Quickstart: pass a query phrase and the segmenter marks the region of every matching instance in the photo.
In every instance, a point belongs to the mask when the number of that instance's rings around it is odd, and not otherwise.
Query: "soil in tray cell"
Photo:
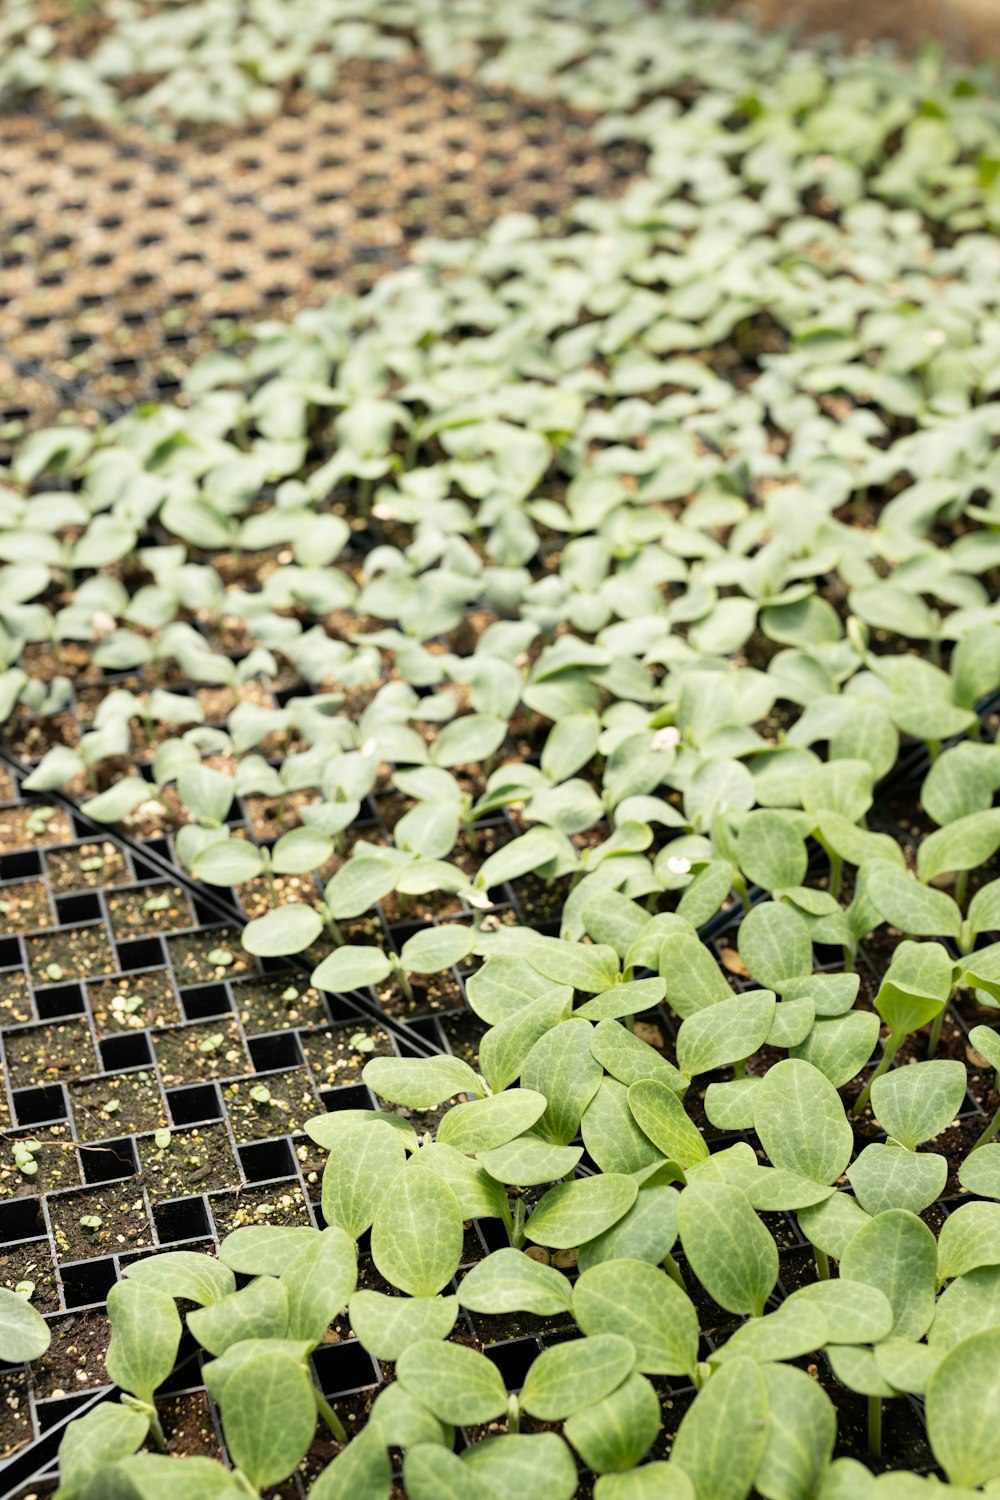
[[[205,1456],[221,1460],[223,1453],[213,1422],[207,1394],[203,1391],[193,1391],[180,1395],[159,1397],[156,1402],[166,1442],[165,1450],[168,1455],[179,1457]]]
[[[242,1175],[234,1159],[225,1127],[220,1123],[188,1129],[159,1133],[159,1139],[153,1136],[140,1138],[138,1144],[141,1169],[151,1200],[155,1203],[238,1186]]]
[[[68,1395],[108,1384],[104,1363],[110,1336],[110,1323],[106,1313],[93,1309],[55,1319],[50,1325],[52,1339],[48,1351],[30,1366],[37,1399],[44,1399]]]
[[[241,1227],[264,1224],[311,1226],[312,1220],[298,1181],[293,1179],[257,1187],[249,1187],[230,1192],[213,1195],[209,1201],[219,1238]]]
[[[121,885],[129,880],[129,872],[124,855],[118,847],[108,840],[52,850],[45,855],[48,875],[53,889],[60,894],[78,890],[104,888],[110,885]]]
[[[118,1073],[69,1085],[70,1103],[78,1137],[84,1142],[93,1142],[145,1132],[151,1132],[167,1126],[166,1110],[155,1074],[144,1069],[139,1071]]]
[[[40,878],[0,887],[0,930],[10,933],[23,933],[47,927],[52,923],[52,913],[44,883]]]
[[[301,1067],[278,1073],[264,1074],[238,1080],[224,1086],[222,1091],[228,1117],[237,1145],[301,1133],[306,1120],[322,1112],[322,1108],[311,1086],[306,1068]]]
[[[81,1185],[83,1179],[80,1161],[68,1124],[60,1124],[29,1131],[21,1131],[16,1138],[8,1137],[0,1148],[0,1199],[21,1198]],[[25,1172],[17,1164],[14,1154],[15,1141],[23,1141],[30,1148],[36,1172]]]
[[[122,1180],[72,1193],[51,1195],[47,1201],[57,1259],[61,1262],[84,1260],[147,1247],[153,1242],[139,1177]]]
[[[153,1043],[164,1084],[168,1088],[185,1084],[230,1077],[246,1072],[249,1063],[235,1019],[218,1018],[207,1022],[169,1028],[154,1034]]]
[[[327,1019],[327,1012],[319,991],[305,984],[300,975],[290,975],[284,978],[254,980],[234,987],[234,996],[244,1031],[249,1035],[274,1032],[295,1027],[323,1025]]]
[[[123,891],[117,890],[109,892],[106,898],[112,932],[115,938],[121,940],[145,935],[176,931],[191,926],[193,914],[187,898],[178,886],[164,883],[155,885],[144,885],[136,889]]]
[[[461,987],[456,978],[449,972],[433,974],[413,974],[408,976],[412,1000],[404,991],[398,980],[393,979],[382,985],[374,986],[374,992],[381,1007],[387,1015],[405,1020],[417,1016],[460,1010],[466,1005]]]
[[[30,1404],[28,1397],[28,1374],[22,1369],[13,1369],[0,1372],[0,1460],[33,1438]]]
[[[231,928],[217,928],[167,939],[169,958],[178,986],[182,987],[237,977],[254,971],[253,961],[241,947],[238,930]]]
[[[381,1028],[368,1024],[347,1024],[302,1035],[302,1048],[318,1087],[333,1088],[360,1082],[362,1069],[372,1057],[394,1055],[390,1037]]]
[[[35,1241],[31,1243],[0,1250],[0,1286],[13,1290],[23,1283],[32,1283],[34,1288],[29,1303],[41,1314],[58,1311],[60,1304],[55,1270],[47,1243],[43,1241]]]
[[[98,1037],[146,1028],[167,1026],[181,1021],[181,1014],[167,970],[148,970],[121,977],[97,981],[88,985],[88,999]]]
[[[26,977],[21,970],[0,973],[0,1027],[28,1023],[36,1019]]]
[[[94,1072],[98,1064],[88,1024],[83,1018],[9,1031],[4,1036],[4,1049],[9,1080],[12,1088],[19,1089]]]
[[[67,816],[60,810],[42,806],[24,804],[0,809],[0,853],[6,853],[21,849],[46,847],[67,842],[73,837]]]
[[[99,923],[29,937],[25,939],[32,978],[37,985],[52,984],[74,979],[95,977],[113,972],[116,966],[104,926]]]

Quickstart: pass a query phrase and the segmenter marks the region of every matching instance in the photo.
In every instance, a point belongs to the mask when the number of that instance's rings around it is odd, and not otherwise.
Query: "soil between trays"
[[[321,1025],[327,1021],[326,1008],[319,991],[305,984],[299,975],[292,973],[283,978],[254,980],[234,986],[234,996],[241,1023],[247,1035],[270,1033],[285,1029]]]
[[[3,1025],[12,1025],[30,1023],[36,1019],[34,1007],[29,990],[26,977],[21,971],[12,971],[0,974],[0,1012],[4,1013]]]
[[[97,1067],[96,1052],[86,1019],[60,1021],[6,1032],[4,1039],[5,1057],[11,1088],[19,1089],[94,1072]]]
[[[125,891],[115,890],[107,892],[106,899],[112,933],[117,940],[152,934],[176,931],[190,926],[194,918],[190,903],[180,887],[169,883],[162,883]]]
[[[245,1050],[235,1018],[223,1016],[208,1021],[170,1028],[155,1032],[151,1039],[164,1085],[168,1088],[241,1074],[249,1069],[250,1061]]]
[[[11,933],[23,933],[50,926],[52,920],[52,912],[44,883],[40,878],[0,887],[0,928]]]
[[[67,815],[60,810],[48,809],[48,815],[42,823],[38,816],[39,808],[33,805],[20,805],[0,809],[0,854],[27,848],[44,848],[68,842],[73,836]]]
[[[97,1308],[53,1319],[50,1324],[51,1340],[49,1350],[30,1366],[37,1399],[48,1399],[102,1386],[108,1383],[104,1360],[110,1337],[110,1322],[105,1312]]]
[[[171,968],[180,987],[240,976],[254,972],[253,961],[242,948],[239,932],[233,928],[224,927],[166,938]],[[215,962],[208,956],[214,952],[227,953],[228,961],[224,963]]]
[[[235,1191],[212,1194],[209,1201],[218,1236],[221,1238],[238,1228],[250,1225],[300,1225],[311,1227],[312,1221],[307,1203],[297,1179],[289,1179],[260,1186],[246,1187]]]
[[[59,1311],[60,1303],[56,1273],[46,1241],[40,1240],[31,1243],[3,1249],[0,1253],[0,1285],[14,1290],[20,1282],[29,1281],[34,1283],[35,1289],[30,1299],[31,1305],[42,1314]]]
[[[388,1034],[376,1025],[362,1022],[333,1027],[301,1035],[303,1052],[317,1085],[334,1088],[360,1082],[363,1068],[373,1057],[394,1055],[394,1047]]]
[[[5,1142],[0,1162],[0,1198],[7,1199],[25,1197],[81,1185],[83,1178],[79,1155],[73,1144],[69,1126],[64,1123],[33,1130],[22,1130]],[[33,1155],[38,1170],[32,1174],[24,1174],[14,1162],[13,1149],[16,1138],[37,1143],[39,1148]]]

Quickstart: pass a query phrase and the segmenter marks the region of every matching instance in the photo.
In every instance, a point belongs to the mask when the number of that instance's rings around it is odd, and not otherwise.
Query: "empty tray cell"
[[[112,932],[116,940],[126,939],[138,936],[177,931],[192,925],[193,913],[189,902],[181,887],[168,883],[136,886],[131,889],[110,891],[105,895]]]
[[[63,926],[89,922],[99,921],[102,915],[100,899],[96,893],[84,892],[56,897],[56,909],[58,925]]]
[[[321,1111],[306,1069],[300,1068],[285,1072],[258,1075],[223,1085],[223,1098],[234,1137],[238,1145],[302,1132],[306,1120]]]
[[[187,1021],[198,1021],[222,1015],[228,1015],[232,1009],[228,991],[224,984],[208,984],[183,991],[180,998],[184,1017]]]
[[[487,1347],[484,1352],[500,1371],[508,1390],[517,1390],[522,1386],[530,1366],[538,1354],[539,1350],[536,1340],[531,1338],[519,1338]]]
[[[44,988],[37,994],[36,1001],[39,1018],[44,1021],[74,1016],[83,1015],[86,1009],[83,986],[79,982]]]
[[[318,1384],[323,1392],[330,1395],[344,1394],[369,1387],[378,1383],[379,1377],[377,1369],[372,1358],[356,1339],[350,1339],[336,1344],[322,1345],[315,1350],[311,1356]]]
[[[0,1197],[14,1197],[37,1194],[81,1185],[83,1180],[81,1164],[68,1121],[21,1130],[7,1137],[0,1148]]]
[[[167,1100],[174,1125],[182,1126],[221,1118],[223,1112],[218,1089],[214,1084],[204,1084],[170,1090],[167,1091]]]
[[[0,926],[4,931],[21,933],[49,927],[52,922],[52,911],[45,885],[41,878],[0,885]]]
[[[115,1261],[110,1258],[92,1259],[61,1267],[60,1271],[65,1305],[69,1309],[103,1304],[117,1279]]]
[[[133,1176],[139,1171],[135,1143],[130,1136],[82,1148],[81,1156],[84,1178],[88,1185],[116,1181]]]
[[[21,967],[24,961],[19,937],[14,936],[0,938],[0,970]]]
[[[109,840],[98,842],[87,842],[49,851],[44,856],[49,879],[54,891],[61,892],[101,888],[124,883],[130,876],[125,856],[118,846]]]
[[[94,924],[32,936],[24,939],[33,981],[39,985],[56,984],[66,980],[94,977],[110,973],[117,967],[103,923]]]
[[[306,984],[302,975],[287,973],[279,978],[251,979],[234,986],[234,1001],[245,1032],[249,1035],[274,1032],[291,1027],[322,1025],[327,1020],[326,1007],[318,990]]]
[[[247,1182],[262,1182],[287,1177],[294,1172],[295,1168],[291,1146],[287,1138],[280,1138],[239,1148],[239,1158]]]
[[[164,955],[162,945],[157,937],[143,937],[115,943],[118,960],[118,967],[124,972],[161,968],[164,963]]]
[[[110,1073],[137,1067],[147,1067],[153,1063],[148,1038],[144,1032],[114,1036],[103,1040],[99,1044],[100,1055],[105,1071]]]
[[[36,1196],[19,1198],[0,1204],[0,1244],[7,1245],[45,1235],[46,1231],[40,1201]]]
[[[47,1204],[56,1255],[60,1263],[93,1258],[132,1249],[144,1248],[151,1244],[151,1228],[139,1179],[134,1177],[122,1181],[48,1196]]]
[[[138,1140],[139,1155],[143,1176],[152,1201],[180,1198],[201,1192],[214,1191],[237,1186],[242,1176],[234,1158],[226,1126],[221,1121],[187,1128],[161,1131],[152,1136],[143,1136]]]
[[[132,973],[126,976],[92,982],[87,988],[89,1005],[98,1037],[151,1027],[165,1026],[181,1021],[180,1012],[168,971],[164,969],[152,969]]]
[[[211,928],[201,931],[167,938],[171,966],[180,987],[232,978],[249,973],[254,969],[253,961],[241,946],[239,930],[232,928]]]
[[[291,1179],[285,1182],[274,1182],[259,1186],[246,1186],[235,1191],[211,1195],[209,1202],[218,1237],[222,1237],[236,1229],[244,1226],[266,1224],[312,1226],[312,1219],[298,1180]]]
[[[260,1072],[284,1068],[293,1068],[301,1065],[303,1058],[298,1038],[294,1033],[286,1032],[273,1035],[251,1038],[247,1043],[253,1067]]]
[[[14,1113],[18,1124],[28,1126],[66,1119],[67,1109],[65,1094],[61,1085],[51,1084],[13,1092],[13,1101]]]
[[[321,1087],[333,1088],[359,1083],[363,1067],[372,1057],[393,1055],[394,1050],[390,1037],[377,1023],[359,1021],[308,1033],[302,1036],[302,1046],[316,1084]]]
[[[222,1018],[193,1025],[167,1028],[154,1034],[153,1044],[165,1086],[172,1087],[208,1079],[233,1077],[246,1071],[249,1062],[235,1018]]]
[[[94,1072],[98,1064],[87,1020],[80,1018],[8,1031],[4,1038],[4,1050],[8,1075],[12,1089],[18,1089]]]
[[[30,1299],[31,1305],[42,1314],[59,1311],[60,1301],[55,1269],[47,1240],[36,1239],[27,1243],[0,1247],[0,1286],[14,1291],[21,1283],[31,1282],[33,1289]]]
[[[0,881],[5,882],[24,881],[42,875],[42,855],[36,851],[24,851],[24,852],[0,856]]]
[[[165,1104],[155,1075],[151,1070],[118,1073],[69,1085],[71,1107],[78,1137],[85,1142],[100,1141],[157,1129],[167,1124]]]
[[[153,1219],[159,1241],[163,1245],[211,1237],[212,1229],[206,1201],[203,1197],[192,1197],[153,1204]]]

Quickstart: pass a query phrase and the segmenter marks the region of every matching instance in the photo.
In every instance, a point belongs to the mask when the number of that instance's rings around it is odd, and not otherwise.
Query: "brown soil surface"
[[[1000,56],[1000,18],[995,0],[864,0],[754,0],[752,8],[766,26],[793,24],[809,35],[834,34],[853,44],[891,40],[910,53],[925,42],[939,42],[953,58],[969,61]]]

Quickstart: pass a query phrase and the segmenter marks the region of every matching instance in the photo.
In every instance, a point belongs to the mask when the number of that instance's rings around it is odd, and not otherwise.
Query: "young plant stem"
[[[954,898],[959,907],[964,906],[967,890],[969,874],[969,869],[958,871],[955,887],[955,894]]]
[[[814,1255],[817,1272],[819,1279],[825,1281],[830,1279],[830,1272],[829,1261],[826,1253],[821,1250],[817,1247],[814,1247]]]
[[[345,942],[344,936],[338,924],[331,914],[327,911],[324,918],[326,927],[335,943],[339,946],[343,946]]]
[[[346,1432],[336,1413],[314,1381],[314,1394],[318,1410],[333,1435],[340,1444],[348,1441]]]
[[[512,1226],[509,1231],[509,1236],[513,1247],[519,1249],[523,1246],[525,1238],[524,1229],[526,1216],[523,1198],[518,1198],[515,1204]]]
[[[1000,1106],[992,1116],[986,1128],[976,1141],[971,1149],[975,1150],[989,1143],[995,1135],[1000,1127]]]
[[[414,993],[408,977],[404,969],[397,963],[394,964],[395,973],[405,996],[408,1002],[412,1005],[416,1003]]]
[[[681,1268],[673,1256],[668,1251],[663,1260],[663,1264],[666,1271],[671,1278],[682,1290],[686,1291],[686,1284]]]
[[[268,889],[270,904],[272,909],[276,908],[279,904],[279,897],[272,870],[269,865],[264,872]]]
[[[877,1458],[881,1457],[882,1447],[882,1398],[877,1396],[870,1396],[868,1400],[868,1452],[870,1457]]]
[[[905,1033],[901,1033],[898,1037],[891,1032],[884,1043],[882,1059],[872,1074],[866,1086],[853,1107],[852,1114],[857,1115],[861,1113],[868,1102],[874,1082],[888,1070],[903,1039]]]
[[[841,856],[831,851],[830,858],[829,891],[834,898],[839,898],[842,880],[843,862]]]
[[[166,1441],[158,1413],[154,1405],[150,1402],[147,1412],[149,1419],[150,1432],[156,1447],[159,1451],[166,1451]]]
[[[358,514],[367,519],[370,512],[375,481],[371,478],[363,478],[360,483],[358,491]]]
[[[508,1399],[507,1420],[507,1425],[506,1429],[508,1434],[516,1434],[520,1431],[519,1420],[520,1410],[517,1395],[511,1394]]]
[[[747,885],[745,879],[741,874],[737,874],[734,878],[733,883],[733,887],[740,900],[745,913],[749,911],[751,906]]]
[[[944,1005],[932,1022],[928,1045],[927,1059],[933,1059],[936,1055],[942,1030],[944,1016],[948,1005]]]

